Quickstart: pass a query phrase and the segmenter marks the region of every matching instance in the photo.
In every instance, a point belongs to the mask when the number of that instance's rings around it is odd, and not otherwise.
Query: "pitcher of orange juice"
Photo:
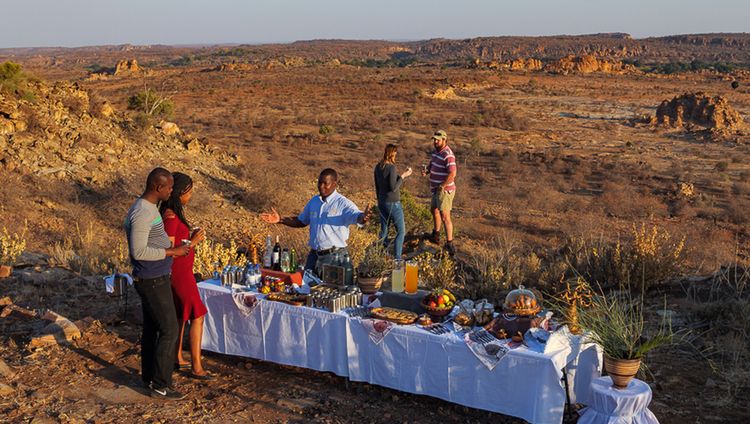
[[[418,279],[418,264],[413,261],[407,261],[405,268],[405,293],[409,294],[413,294],[417,293]]]

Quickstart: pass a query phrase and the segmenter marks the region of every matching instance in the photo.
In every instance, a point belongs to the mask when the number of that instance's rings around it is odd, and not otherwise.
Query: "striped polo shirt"
[[[455,156],[450,148],[446,145],[441,151],[432,153],[429,174],[430,188],[433,193],[439,190],[439,186],[446,180],[450,172],[457,169],[456,164]],[[446,188],[446,192],[453,192],[456,188],[455,182],[451,182]]]
[[[133,276],[144,279],[151,279],[168,275],[171,273],[172,258],[166,256],[166,249],[171,247],[171,242],[165,231],[163,221],[156,205],[142,198],[138,198],[130,208],[126,217],[124,226],[128,240],[130,259],[133,266]]]

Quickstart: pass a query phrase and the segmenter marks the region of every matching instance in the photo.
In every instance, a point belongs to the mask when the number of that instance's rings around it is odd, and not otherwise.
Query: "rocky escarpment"
[[[518,58],[504,62],[499,62],[495,61],[484,63],[479,60],[475,61],[475,67],[485,67],[515,71],[543,71],[558,74],[583,74],[599,72],[603,73],[620,74],[638,72],[634,66],[626,64],[619,60],[608,59],[607,57],[595,55],[583,55],[579,56],[569,55],[559,59],[545,63],[541,60],[537,58]]]

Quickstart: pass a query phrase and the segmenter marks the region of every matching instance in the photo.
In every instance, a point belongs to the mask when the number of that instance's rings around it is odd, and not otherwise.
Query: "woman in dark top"
[[[176,359],[176,368],[192,370],[189,375],[193,378],[203,380],[209,380],[214,378],[202,367],[201,356],[201,344],[204,316],[208,312],[200,297],[193,272],[194,252],[192,247],[186,257],[176,257],[172,263],[171,276],[172,289],[178,321],[180,325]],[[174,183],[173,190],[168,200],[162,203],[160,207],[165,229],[173,247],[187,244],[191,247],[205,240],[205,231],[201,229],[191,231],[187,220],[184,214],[184,207],[192,197],[193,191],[193,181],[187,174],[173,172]],[[190,321],[189,337],[190,341],[191,363],[184,360],[182,352],[182,344],[186,321]]]
[[[395,165],[398,147],[393,144],[388,144],[385,149],[383,160],[377,164],[374,170],[374,177],[381,223],[380,239],[386,247],[388,244],[388,235],[389,223],[393,222],[397,232],[394,252],[396,260],[401,258],[405,233],[404,215],[402,206],[400,200],[400,188],[403,183],[404,179],[412,174],[412,169],[408,168],[400,176],[397,172]]]

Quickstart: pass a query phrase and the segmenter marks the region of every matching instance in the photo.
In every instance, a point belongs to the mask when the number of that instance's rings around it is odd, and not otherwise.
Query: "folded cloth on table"
[[[312,270],[306,269],[303,274],[303,284],[304,284],[310,287],[313,287],[317,285],[322,284],[322,281]]]
[[[105,285],[105,289],[107,293],[114,293],[114,285],[116,277],[120,277],[125,278],[128,284],[131,285],[133,284],[133,278],[129,274],[126,273],[122,274],[114,274],[104,277]]]
[[[245,292],[236,292],[232,294],[232,298],[235,304],[243,316],[247,317],[251,314],[254,309],[258,304],[258,301],[254,294],[249,293]]]
[[[482,343],[476,337],[482,332],[489,334],[485,329],[475,329],[464,334],[464,341],[470,350],[479,360],[482,364],[486,366],[489,370],[493,370],[510,349],[506,342],[495,339],[494,341]]]
[[[548,353],[557,351],[564,348],[571,346],[571,339],[575,337],[569,330],[567,326],[562,326],[555,331],[550,334],[544,348],[544,353]]]
[[[549,332],[541,328],[531,328],[525,333],[524,337],[524,341],[529,349],[538,353],[544,353],[546,347],[546,343],[550,336]]]
[[[370,340],[375,344],[379,344],[391,330],[393,328],[394,324],[388,321],[383,320],[369,319],[362,319],[359,320],[368,332]]]

